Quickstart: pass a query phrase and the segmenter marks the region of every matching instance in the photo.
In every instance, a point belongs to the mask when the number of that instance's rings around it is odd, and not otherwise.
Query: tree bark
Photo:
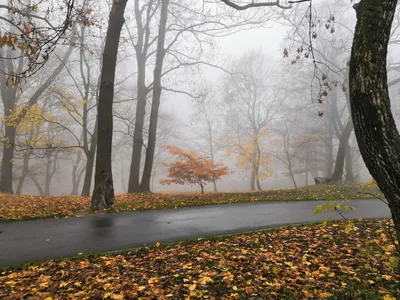
[[[335,164],[335,168],[333,173],[331,177],[331,182],[334,183],[341,183],[343,180],[344,166],[346,154],[346,151],[348,147],[350,135],[353,129],[353,125],[351,119],[349,119],[346,125],[341,134],[339,144],[336,160]]]
[[[113,108],[114,86],[117,57],[121,32],[124,21],[124,13],[126,6],[128,0],[120,0],[117,2],[113,2],[109,18],[109,25],[107,31],[105,44],[103,54],[103,61],[102,65],[100,89],[98,108],[98,136],[102,137],[98,140],[96,162],[95,183],[92,197],[91,206],[93,210],[100,210],[111,207],[114,202],[114,191],[112,173],[112,148],[113,126]]]
[[[357,140],[361,154],[368,169],[387,199],[395,225],[397,238],[400,242],[400,137],[392,114],[388,89],[387,72],[387,49],[391,31],[391,27],[397,4],[397,0],[362,0],[356,9],[357,15],[357,21],[352,48],[350,64],[350,95],[351,111]]]
[[[328,135],[326,144],[327,150],[326,170],[326,177],[330,177],[332,173],[334,161],[333,160],[333,127],[334,117],[332,112],[331,111],[330,115],[328,127]]]
[[[22,189],[25,182],[26,176],[28,175],[29,171],[29,167],[30,151],[27,151],[27,152],[23,154],[23,166],[20,178],[19,179],[16,191],[16,194],[20,195],[21,193],[22,195]]]
[[[159,25],[157,46],[156,61],[154,71],[153,94],[150,118],[148,142],[147,145],[145,162],[140,189],[141,192],[150,192],[150,184],[156,143],[157,127],[161,94],[162,90],[161,80],[163,64],[166,50],[164,48],[167,18],[168,18],[168,10],[169,0],[162,0],[160,21]]]
[[[354,177],[353,168],[353,159],[352,150],[350,145],[349,142],[346,151],[346,171],[345,182],[353,182],[355,181]]]
[[[137,54],[138,70],[138,77],[137,81],[138,95],[136,111],[135,124],[134,135],[133,140],[132,155],[129,178],[128,189],[128,193],[135,193],[140,192],[140,173],[142,150],[144,141],[143,138],[143,133],[145,112],[147,97],[148,92],[145,83],[145,61],[140,54]]]
[[[16,133],[16,128],[12,126],[5,125],[5,135],[6,141],[4,145],[2,160],[1,169],[0,188],[0,192],[8,194],[13,194],[13,166]]]
[[[204,186],[202,185],[200,185],[201,189],[201,194],[204,194]]]
[[[90,191],[93,175],[95,156],[97,145],[97,136],[95,140],[95,135],[97,135],[96,131],[93,135],[90,149],[87,155],[87,160],[85,174],[84,181],[82,189],[81,196],[88,196],[90,195]]]
[[[149,0],[147,3],[147,17],[144,24],[143,21],[143,11],[139,6],[139,0],[135,0],[134,8],[137,31],[137,43],[133,45],[135,50],[138,68],[137,83],[137,101],[134,134],[133,139],[132,156],[129,176],[128,189],[128,193],[136,193],[140,192],[140,176],[141,172],[142,150],[144,145],[143,132],[146,109],[147,96],[149,91],[145,81],[146,77],[146,65],[149,46],[150,26],[150,22],[152,18],[152,12],[153,0]]]

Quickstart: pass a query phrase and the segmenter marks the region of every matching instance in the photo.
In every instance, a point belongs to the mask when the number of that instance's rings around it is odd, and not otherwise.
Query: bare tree
[[[112,3],[112,6],[109,17],[109,23],[104,48],[100,84],[100,88],[98,110],[98,134],[102,138],[98,140],[96,162],[95,183],[92,198],[92,209],[101,210],[112,206],[114,201],[114,192],[111,161],[112,161],[113,113],[113,109],[114,87],[115,75],[119,42],[122,28],[124,23],[124,13],[126,6],[128,0],[121,0],[116,3]]]
[[[273,80],[267,81],[264,79],[273,77],[274,71],[268,61],[268,59],[261,51],[253,51],[245,55],[235,64],[233,64],[232,69],[233,76],[228,75],[226,81],[224,89],[225,93],[225,98],[223,103],[226,119],[227,129],[235,133],[232,135],[226,135],[225,141],[229,149],[239,155],[240,160],[246,159],[246,164],[241,164],[243,168],[247,163],[250,168],[251,175],[250,184],[250,189],[254,190],[257,184],[257,189],[261,190],[260,180],[263,174],[268,175],[269,173],[267,165],[269,160],[262,143],[268,136],[268,132],[278,116],[277,114],[286,96],[285,93],[273,84]]]

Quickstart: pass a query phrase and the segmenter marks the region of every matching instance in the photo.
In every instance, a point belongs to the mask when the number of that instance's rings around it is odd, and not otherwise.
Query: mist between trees
[[[147,0],[92,1],[88,0],[64,1],[60,8],[48,2],[33,6],[27,1],[19,0],[12,4],[2,6],[1,62],[1,92],[3,116],[1,120],[1,191],[5,193],[52,195],[67,194],[89,196],[94,188],[95,208],[107,207],[112,204],[114,193],[162,191],[197,191],[199,186],[161,185],[160,181],[168,178],[167,164],[174,160],[164,146],[175,146],[210,159],[213,164],[224,163],[229,169],[228,175],[205,186],[205,192],[251,190],[298,187],[314,184],[314,178],[322,177],[335,183],[370,180],[370,176],[361,156],[353,129],[350,106],[349,68],[357,13],[347,1],[314,2],[311,11],[309,2],[283,5],[279,3],[247,9],[232,6],[230,1],[189,1]],[[398,99],[399,65],[397,61],[399,38],[397,11],[390,36],[387,66],[389,90],[393,99]],[[251,37],[255,46],[240,44],[242,36]],[[399,107],[394,101],[392,109],[396,119]],[[274,41],[275,52],[269,49],[268,39]]]

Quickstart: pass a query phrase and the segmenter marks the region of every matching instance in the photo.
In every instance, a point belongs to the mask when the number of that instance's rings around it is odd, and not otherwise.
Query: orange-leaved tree
[[[201,193],[204,194],[204,187],[207,183],[216,181],[229,173],[227,166],[221,163],[214,164],[210,158],[196,154],[195,152],[185,151],[175,146],[165,146],[163,147],[176,157],[177,157],[174,163],[166,164],[168,167],[168,178],[160,181],[161,184],[180,184],[199,185],[201,188]]]

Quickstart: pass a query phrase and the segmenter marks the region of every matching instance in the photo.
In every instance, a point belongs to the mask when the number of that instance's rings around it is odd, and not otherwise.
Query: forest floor
[[[391,238],[388,225],[394,226],[388,219],[359,219],[350,223],[343,221],[287,227],[244,234],[240,234],[162,245],[123,252],[100,254],[88,256],[83,255],[65,260],[51,261],[0,270],[0,299],[174,299],[378,299],[391,300],[400,299],[400,286],[399,257]]]
[[[219,193],[207,193],[203,195],[198,193],[159,193],[137,194],[128,194],[116,195],[115,203],[114,207],[106,211],[106,213],[125,212],[138,210],[167,209],[217,204],[238,203],[265,201],[293,201],[318,200],[365,199],[383,197],[378,188],[369,184],[342,184],[338,185],[316,185],[295,189],[268,190],[253,192]],[[13,195],[0,194],[0,221],[12,221],[79,216],[94,214],[90,209],[90,197],[68,196],[47,196]]]

